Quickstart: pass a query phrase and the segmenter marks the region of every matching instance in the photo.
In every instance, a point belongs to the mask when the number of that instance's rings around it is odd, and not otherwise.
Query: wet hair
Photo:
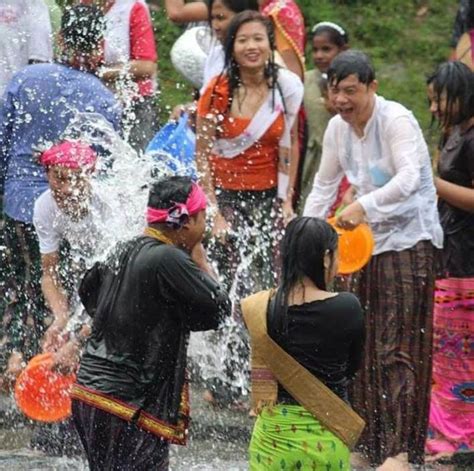
[[[192,182],[191,178],[182,176],[173,176],[160,179],[151,184],[149,192],[148,206],[157,209],[166,209],[171,207],[176,203],[185,203],[192,189]]]
[[[105,20],[102,11],[97,7],[93,5],[78,5],[66,8],[62,17],[61,24],[61,33],[62,39],[65,49],[87,54],[91,53],[98,48],[104,36],[105,30]]]
[[[443,127],[460,124],[474,116],[474,74],[467,65],[459,61],[443,62],[432,75],[427,78],[427,85],[432,85],[436,100],[439,106],[443,93],[446,97],[446,112],[443,118],[443,122],[438,123]],[[454,108],[460,106],[456,112]]]
[[[236,15],[232,20],[229,26],[228,32],[224,46],[225,56],[225,67],[224,69],[227,74],[229,81],[229,97],[228,110],[232,104],[232,98],[235,90],[239,87],[241,82],[239,66],[234,58],[234,47],[237,34],[240,28],[245,24],[253,22],[257,22],[265,26],[270,46],[271,54],[270,59],[265,66],[264,75],[268,82],[268,86],[272,89],[274,104],[274,95],[277,88],[283,99],[283,96],[277,81],[279,68],[275,61],[274,55],[275,47],[275,37],[273,24],[270,20],[259,13],[254,11],[245,11]]]
[[[468,31],[474,28],[474,0],[470,0],[469,3],[466,16],[466,30]]]
[[[326,253],[333,257],[338,245],[338,235],[332,226],[322,219],[310,217],[295,217],[288,225],[282,243],[281,249],[282,267],[281,287],[286,299],[291,289],[306,276],[321,290],[326,290],[324,259]]]
[[[339,48],[343,48],[345,46],[349,43],[349,37],[346,31],[342,27],[335,23],[325,21],[316,24],[312,29],[311,34],[312,34],[311,39],[324,34],[328,36],[330,42],[335,45]]]
[[[337,84],[351,75],[356,75],[361,83],[368,85],[375,80],[375,70],[368,56],[363,52],[356,50],[349,50],[347,51],[343,51],[334,58],[327,72],[328,81],[330,85],[337,85]]]
[[[246,10],[259,11],[259,7],[258,0],[221,0],[222,4],[231,11],[237,14]],[[216,0],[208,0],[208,20],[210,24],[212,20],[212,7]]]

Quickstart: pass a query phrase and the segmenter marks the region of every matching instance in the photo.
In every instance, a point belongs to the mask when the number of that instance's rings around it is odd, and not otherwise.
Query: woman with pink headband
[[[97,265],[87,273],[81,286],[80,295],[87,312],[93,316],[92,333],[86,345],[72,393],[74,421],[85,449],[91,469],[143,469],[168,470],[168,443],[185,445],[189,416],[188,387],[185,372],[189,332],[214,329],[229,311],[228,296],[215,279],[201,242],[205,228],[206,197],[202,189],[186,177],[172,177],[154,183],[150,189],[145,235],[134,239],[119,247],[105,264]]]

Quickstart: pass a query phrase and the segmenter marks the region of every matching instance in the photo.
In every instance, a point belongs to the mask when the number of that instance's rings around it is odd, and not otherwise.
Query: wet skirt
[[[461,450],[474,449],[474,278],[449,278],[436,281],[434,320],[433,372],[433,380],[427,448],[428,453],[453,452]]]
[[[255,423],[249,448],[249,467],[250,471],[295,470],[350,470],[349,458],[350,454],[348,447],[339,438],[323,427],[303,406],[280,404],[271,408],[264,408],[259,415]]]
[[[366,427],[359,443],[358,451],[368,458],[373,465],[381,464],[387,458],[406,452],[410,463],[419,464],[423,463],[429,411],[431,382],[434,284],[436,271],[437,251],[429,241],[421,241],[411,248],[403,251],[390,251],[374,256],[366,267],[352,278],[353,290],[358,297],[365,312],[366,337],[365,350],[361,367],[349,390],[352,407],[366,420]]]

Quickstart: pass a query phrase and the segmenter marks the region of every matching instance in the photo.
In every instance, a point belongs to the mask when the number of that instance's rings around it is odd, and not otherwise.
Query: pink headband
[[[77,169],[81,168],[88,169],[94,169],[97,158],[97,154],[89,145],[79,142],[65,141],[56,145],[41,154],[39,161],[42,165],[47,167],[52,166],[60,166],[72,169]]]
[[[158,209],[150,207],[147,208],[147,223],[161,223],[182,224],[182,216],[192,216],[205,209],[207,204],[207,199],[205,194],[201,187],[197,184],[193,182],[191,192],[187,199],[186,203],[174,203],[173,206],[167,209]]]

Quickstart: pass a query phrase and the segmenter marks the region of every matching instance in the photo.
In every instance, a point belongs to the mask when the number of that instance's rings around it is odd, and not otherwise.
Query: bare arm
[[[217,200],[214,185],[212,174],[209,163],[208,157],[210,154],[216,139],[217,127],[217,121],[215,116],[209,117],[202,117],[198,115],[196,127],[196,163],[200,182],[208,198],[210,205],[215,211],[212,233],[215,236],[220,236],[221,243],[225,243],[225,233],[231,228],[225,220],[218,208]]]
[[[468,188],[449,182],[438,177],[435,177],[435,184],[438,196],[453,206],[462,210],[472,213],[474,213],[474,181],[472,182],[473,188]]]
[[[215,193],[214,184],[208,159],[216,139],[217,127],[217,123],[215,117],[210,118],[206,117],[202,117],[198,115],[196,126],[196,163],[199,176],[200,182],[208,198],[211,205],[217,205],[217,201]]]
[[[44,350],[48,351],[58,345],[58,339],[65,327],[67,323],[69,315],[67,295],[60,283],[58,275],[59,261],[59,252],[55,252],[42,255],[42,269],[43,273],[41,283],[43,294],[47,305],[54,316],[54,320],[47,330],[44,339]]]
[[[130,75],[134,79],[139,80],[153,77],[157,71],[157,66],[155,62],[147,60],[133,60],[125,64],[119,64],[101,69],[100,76],[104,81],[114,81],[121,76],[126,74]]]
[[[304,78],[304,71],[301,65],[300,60],[295,52],[291,48],[283,51],[279,51],[280,55],[288,69],[299,76],[302,81]]]
[[[291,146],[290,153],[289,174],[289,178],[288,193],[287,198],[292,198],[297,181],[298,172],[300,157],[298,137],[298,119],[296,119],[292,129],[291,134]]]
[[[205,2],[197,1],[187,3],[183,0],[165,0],[164,4],[169,19],[175,23],[185,23],[197,21],[204,21],[208,20],[208,8]]]
[[[68,316],[68,303],[66,294],[60,283],[58,275],[59,263],[59,255],[57,251],[49,254],[43,254],[41,258],[42,262],[42,267],[43,273],[41,281],[42,290],[47,304],[53,315],[56,320],[61,320],[66,323]]]

